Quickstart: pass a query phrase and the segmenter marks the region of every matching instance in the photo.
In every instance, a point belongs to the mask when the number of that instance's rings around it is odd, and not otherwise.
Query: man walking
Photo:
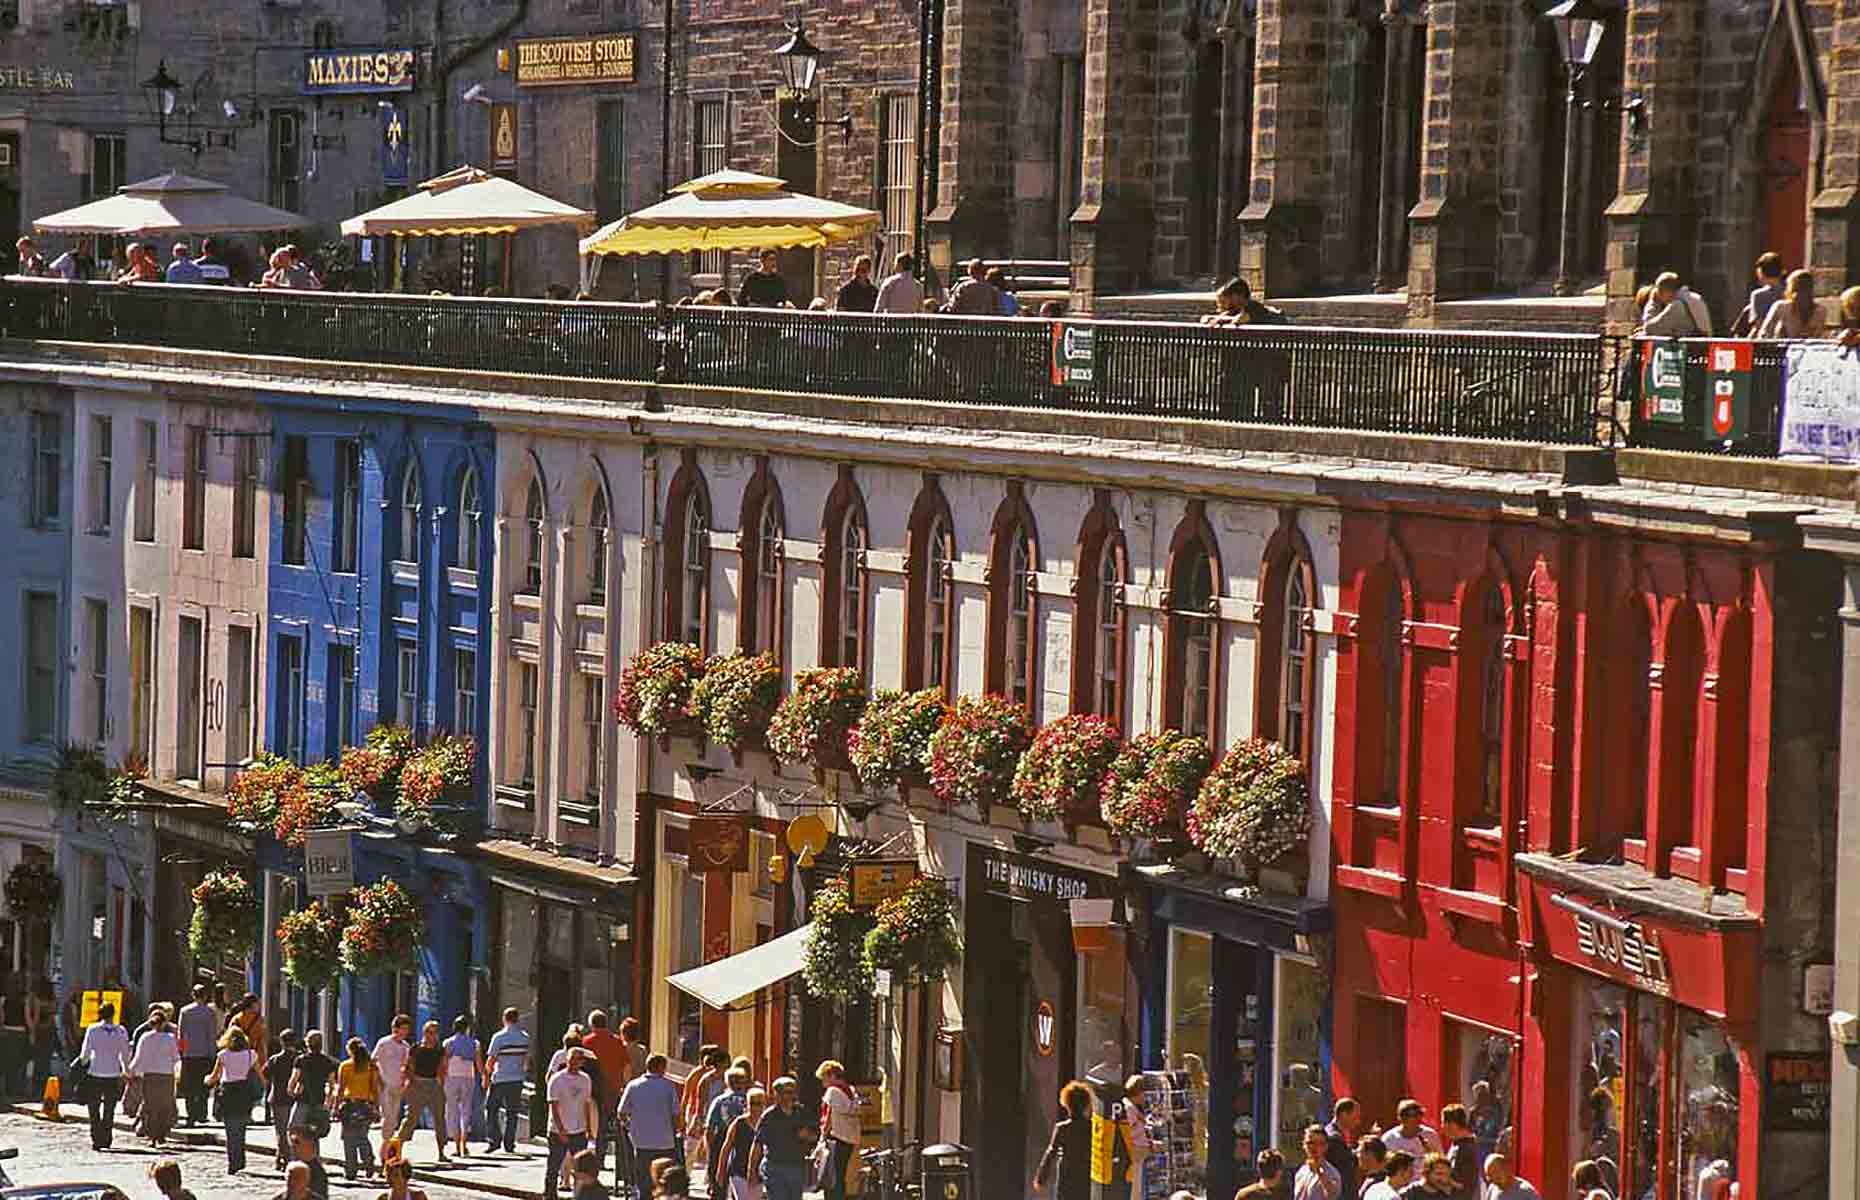
[[[1333,1107],[1333,1118],[1325,1128],[1327,1139],[1326,1159],[1338,1172],[1342,1185],[1342,1194],[1347,1198],[1355,1198],[1359,1191],[1357,1184],[1358,1166],[1355,1148],[1361,1123],[1360,1105],[1352,1098],[1346,1097],[1338,1100]]]
[[[384,1141],[397,1135],[400,1124],[400,1112],[413,1023],[413,1018],[407,1014],[399,1014],[393,1020],[390,1033],[378,1040],[372,1051],[372,1058],[382,1077],[382,1134]]]
[[[778,1106],[765,1113],[757,1129],[750,1156],[749,1179],[765,1184],[767,1200],[802,1200],[806,1173],[807,1133],[815,1128],[797,1109],[799,1083],[791,1076],[782,1076],[773,1083]]]
[[[894,260],[894,272],[881,281],[876,295],[875,312],[904,315],[921,313],[924,299],[924,288],[914,276],[914,259],[910,253],[899,253]]]
[[[724,1169],[719,1154],[724,1136],[732,1122],[747,1110],[747,1098],[752,1082],[750,1070],[738,1065],[732,1065],[725,1073],[726,1088],[713,1099],[705,1118],[706,1158],[712,1178],[719,1177]]]
[[[663,1157],[682,1162],[678,1133],[680,1094],[678,1086],[665,1077],[668,1061],[665,1055],[656,1053],[647,1058],[645,1073],[627,1084],[619,1105],[618,1118],[633,1146],[635,1172],[640,1196],[650,1196],[653,1191],[649,1165],[654,1159]]]
[[[209,992],[204,984],[196,983],[192,990],[192,1002],[182,1008],[178,1015],[181,1056],[181,1087],[189,1126],[198,1126],[208,1118],[208,1095],[204,1080],[212,1067],[217,1050],[218,1029],[215,1016],[208,1002]]]
[[[521,1097],[530,1049],[529,1037],[519,1024],[520,1012],[514,1007],[507,1007],[502,1014],[503,1027],[491,1037],[487,1056],[490,1074],[489,1096],[486,1107],[487,1151],[495,1151],[500,1145],[498,1118],[501,1109],[503,1116],[501,1143],[506,1153],[515,1153],[515,1136],[521,1108]]]
[[[609,1028],[609,1013],[597,1007],[589,1012],[587,1022],[588,1027],[582,1038],[582,1045],[593,1058],[592,1071],[597,1109],[602,1119],[594,1144],[595,1152],[599,1154],[608,1140],[614,1141],[616,1148],[616,1173],[621,1158],[618,1146],[618,1123],[615,1116],[622,1093],[628,1081],[629,1047],[627,1041]]]
[[[1322,1126],[1313,1124],[1306,1127],[1303,1136],[1305,1159],[1294,1178],[1293,1200],[1342,1200],[1342,1184],[1340,1173],[1327,1159],[1328,1138]]]
[[[566,1065],[547,1080],[546,1091],[550,1114],[550,1126],[544,1194],[547,1200],[554,1200],[558,1193],[564,1163],[586,1149],[597,1122],[587,1052],[578,1046],[569,1051]]]
[[[89,1078],[87,1098],[92,1146],[98,1151],[109,1150],[113,1141],[113,1125],[116,1106],[122,1095],[123,1083],[131,1051],[127,1030],[114,1023],[115,1012],[113,1004],[105,1003],[98,1006],[98,1020],[86,1029],[80,1055],[88,1064]]]

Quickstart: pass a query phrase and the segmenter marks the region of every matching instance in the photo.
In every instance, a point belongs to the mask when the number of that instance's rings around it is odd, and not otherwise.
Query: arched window
[[[602,605],[606,603],[609,542],[609,527],[608,507],[604,489],[597,484],[591,497],[588,521],[587,570],[587,604]]]
[[[1486,588],[1482,612],[1483,654],[1481,671],[1480,720],[1481,770],[1477,827],[1488,828],[1499,826],[1502,817],[1506,708],[1506,636],[1509,627],[1503,590],[1494,582]]]
[[[1177,727],[1189,734],[1213,741],[1214,665],[1216,621],[1212,610],[1214,599],[1213,566],[1210,554],[1197,538],[1179,552],[1170,590],[1171,662],[1179,689],[1171,692],[1169,699]]]
[[[951,639],[954,632],[954,589],[952,575],[955,552],[953,535],[947,522],[939,516],[933,523],[929,532],[927,569],[923,583],[924,593],[923,600],[929,635],[922,649],[924,656],[922,674],[925,687],[950,690]]]
[[[404,474],[399,506],[399,557],[402,562],[419,563],[421,554],[421,513],[422,501],[417,463],[409,463]]]
[[[1023,705],[1037,721],[1036,649],[1039,630],[1036,579],[1040,558],[1033,518],[1020,482],[1011,480],[993,521],[988,569],[988,621],[984,688]]]
[[[683,641],[708,649],[708,635],[711,520],[707,500],[701,491],[693,490],[688,500],[685,513],[681,568],[683,572],[683,603],[680,636]]]
[[[839,583],[837,660],[839,666],[857,668],[863,678],[867,675],[866,640],[866,603],[867,585],[865,559],[867,536],[862,513],[859,508],[849,505],[841,522],[838,551]]]
[[[1096,712],[1123,729],[1125,716],[1124,659],[1125,608],[1123,598],[1124,550],[1122,540],[1106,539],[1099,555],[1099,564],[1095,582],[1095,656]]]
[[[478,477],[474,467],[467,466],[461,478],[458,527],[457,564],[461,569],[473,571],[478,570],[482,511]]]
[[[1018,530],[1010,549],[1010,569],[1008,574],[1007,619],[1007,695],[1018,703],[1031,707],[1034,667],[1034,584],[1033,549],[1030,539],[1023,528]]]
[[[783,532],[778,506],[773,495],[763,501],[758,529],[755,569],[757,577],[754,618],[755,628],[754,648],[760,652],[779,654],[781,646],[780,627],[780,603],[783,579],[781,547]]]
[[[1305,626],[1310,606],[1305,572],[1293,568],[1286,579],[1282,628],[1283,644],[1282,649],[1278,731],[1280,744],[1295,754],[1302,756],[1304,752],[1307,716],[1307,675],[1309,668],[1309,651]]]
[[[531,594],[539,594],[543,575],[544,530],[544,501],[540,480],[532,478],[527,489],[524,520],[525,540],[524,551],[525,573],[525,591]]]

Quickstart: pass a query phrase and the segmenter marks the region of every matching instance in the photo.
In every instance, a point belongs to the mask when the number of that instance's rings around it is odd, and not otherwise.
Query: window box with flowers
[[[339,769],[343,779],[350,789],[367,793],[379,811],[392,811],[398,801],[402,769],[414,751],[413,734],[405,725],[378,724],[368,732],[363,745],[345,748],[341,756]]]
[[[471,801],[477,750],[475,741],[472,737],[441,735],[411,754],[401,768],[396,813],[399,819],[424,825],[446,832],[455,829],[453,820],[441,811],[474,811]]]
[[[838,876],[823,883],[811,898],[809,914],[812,925],[803,950],[802,978],[811,996],[843,1003],[853,1003],[872,994],[874,975],[866,954],[866,939],[873,926],[872,914],[853,907],[849,880]]]
[[[868,788],[925,786],[930,781],[932,740],[950,710],[940,690],[927,689],[913,692],[883,690],[872,697],[848,739],[851,766]]]
[[[853,769],[848,747],[851,733],[866,710],[867,698],[861,675],[857,668],[824,668],[799,671],[792,690],[776,709],[769,725],[767,739],[770,750],[782,761],[809,764],[818,771]]]
[[[1280,872],[1280,883],[1290,889],[1301,887],[1296,878],[1308,872],[1308,863],[1303,863],[1311,825],[1309,794],[1304,763],[1277,743],[1255,738],[1238,743],[1223,756],[1201,785],[1189,809],[1186,826],[1190,841],[1211,858],[1235,860],[1245,872]],[[1262,874],[1261,883],[1273,882]]]
[[[931,788],[944,806],[973,805],[983,815],[994,805],[1008,805],[1018,761],[1032,740],[1025,707],[1000,696],[961,697],[930,741]]]
[[[864,952],[869,969],[890,971],[901,983],[929,983],[941,981],[962,960],[963,946],[957,927],[958,898],[942,881],[920,876],[899,894],[878,904],[873,925],[865,937]]]
[[[304,908],[287,914],[280,920],[276,932],[281,952],[283,974],[295,986],[310,992],[320,991],[334,980],[343,968],[342,949],[343,925],[336,913],[321,900],[315,900]]]
[[[1124,746],[1111,763],[1100,790],[1100,810],[1107,827],[1120,836],[1149,841],[1162,858],[1171,858],[1182,848],[1188,811],[1212,764],[1212,754],[1205,740],[1174,730],[1139,735]]]
[[[22,921],[49,921],[56,912],[62,895],[62,879],[50,863],[35,859],[25,859],[12,868],[5,881],[4,890],[8,912],[14,919]]]
[[[744,655],[732,654],[715,657],[706,664],[705,673],[692,690],[691,707],[702,716],[704,734],[709,742],[725,747],[738,756],[747,747],[764,744],[772,718],[781,699],[781,670],[771,654]]]
[[[702,649],[690,643],[661,643],[637,653],[623,670],[613,706],[616,720],[642,738],[657,738],[663,746],[672,737],[698,738],[703,734],[702,712],[694,704],[694,692],[707,671]]]
[[[246,960],[255,948],[261,916],[261,902],[253,883],[243,875],[231,870],[210,872],[191,892],[193,911],[188,928],[188,949],[192,958],[207,963]]]
[[[412,968],[425,935],[425,922],[418,901],[396,881],[388,880],[354,889],[346,923],[341,936],[341,967],[353,974],[364,978]]]
[[[1028,821],[1058,821],[1070,828],[1100,820],[1100,797],[1103,781],[1120,749],[1122,740],[1116,726],[1101,716],[1074,713],[1044,726],[1034,737],[1015,770],[1011,794],[1020,813]]]

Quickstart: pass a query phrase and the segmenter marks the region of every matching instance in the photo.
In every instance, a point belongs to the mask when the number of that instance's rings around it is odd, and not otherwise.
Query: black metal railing
[[[1731,339],[1684,339],[1683,395],[1678,413],[1665,409],[1647,383],[1644,354],[1650,342],[1642,338],[1622,343],[1628,357],[1629,376],[1616,375],[1628,444],[1644,448],[1718,453],[1749,457],[1776,457],[1779,452],[1781,426],[1785,403],[1787,342],[1750,340],[1751,364],[1735,437],[1716,435],[1709,422],[1715,392],[1709,359],[1711,346],[1727,344]],[[1854,381],[1860,386],[1859,370]]]
[[[1609,344],[1599,335],[1323,328],[1307,326],[1210,327],[1185,323],[905,316],[748,309],[106,284],[9,279],[0,284],[5,333],[15,338],[134,344],[266,355],[627,381],[652,381],[1014,407],[1582,445],[1606,436]],[[1072,327],[1073,354],[1064,382],[1055,382],[1055,340]]]

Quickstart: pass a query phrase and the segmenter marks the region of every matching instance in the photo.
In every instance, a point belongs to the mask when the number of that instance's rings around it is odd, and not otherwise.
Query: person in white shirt
[[[129,1075],[139,1081],[142,1095],[140,1129],[143,1137],[155,1146],[161,1146],[175,1123],[176,1111],[175,1076],[181,1061],[179,1043],[168,1022],[165,1011],[159,1010],[151,1015],[150,1026],[136,1042],[127,1070]]]
[[[1442,1143],[1438,1133],[1423,1123],[1425,1110],[1418,1100],[1409,1098],[1401,1100],[1397,1108],[1398,1125],[1384,1132],[1380,1138],[1388,1149],[1405,1151],[1417,1162],[1427,1154],[1443,1151]]]
[[[1492,1153],[1487,1156],[1483,1164],[1483,1200],[1541,1200],[1540,1193],[1532,1184],[1518,1176],[1507,1157],[1500,1153]]]
[[[224,1036],[225,1046],[218,1054],[207,1083],[219,1089],[219,1109],[224,1128],[229,1174],[238,1175],[246,1167],[245,1139],[252,1106],[257,1096],[255,1084],[264,1078],[257,1053],[252,1049],[243,1031],[235,1027],[227,1030]]]
[[[829,1058],[820,1063],[816,1072],[817,1080],[823,1085],[821,1133],[825,1136],[828,1156],[823,1187],[826,1200],[843,1200],[848,1166],[860,1144],[862,1131],[856,1095],[847,1081],[843,1063]]]
[[[591,1134],[598,1127],[591,1074],[594,1068],[587,1051],[577,1046],[568,1051],[564,1068],[550,1075],[545,1089],[550,1111],[550,1125],[544,1194],[552,1200],[557,1195],[563,1164],[588,1146]]]
[[[1306,1161],[1300,1167],[1294,1179],[1293,1194],[1295,1200],[1340,1200],[1342,1185],[1340,1173],[1326,1159],[1328,1137],[1321,1125],[1313,1124],[1306,1127],[1303,1138]]]
[[[894,271],[879,284],[874,311],[881,314],[916,314],[921,312],[925,293],[922,284],[913,276],[914,260],[911,253],[899,253],[894,260]]]
[[[89,1083],[86,1096],[93,1147],[99,1151],[109,1150],[112,1146],[115,1109],[122,1095],[124,1077],[130,1057],[130,1046],[127,1031],[114,1023],[115,1011],[113,1005],[106,1003],[98,1007],[98,1021],[86,1029],[80,1054],[89,1071]]]
[[[371,1059],[379,1070],[382,1082],[381,1099],[382,1131],[384,1142],[397,1134],[401,1123],[400,1114],[405,1073],[414,1018],[406,1014],[399,1014],[393,1020],[390,1033],[379,1039],[372,1050]]]
[[[1384,1177],[1370,1184],[1362,1194],[1362,1200],[1398,1200],[1400,1193],[1414,1181],[1415,1165],[1416,1160],[1405,1150],[1388,1151],[1383,1163]]]

